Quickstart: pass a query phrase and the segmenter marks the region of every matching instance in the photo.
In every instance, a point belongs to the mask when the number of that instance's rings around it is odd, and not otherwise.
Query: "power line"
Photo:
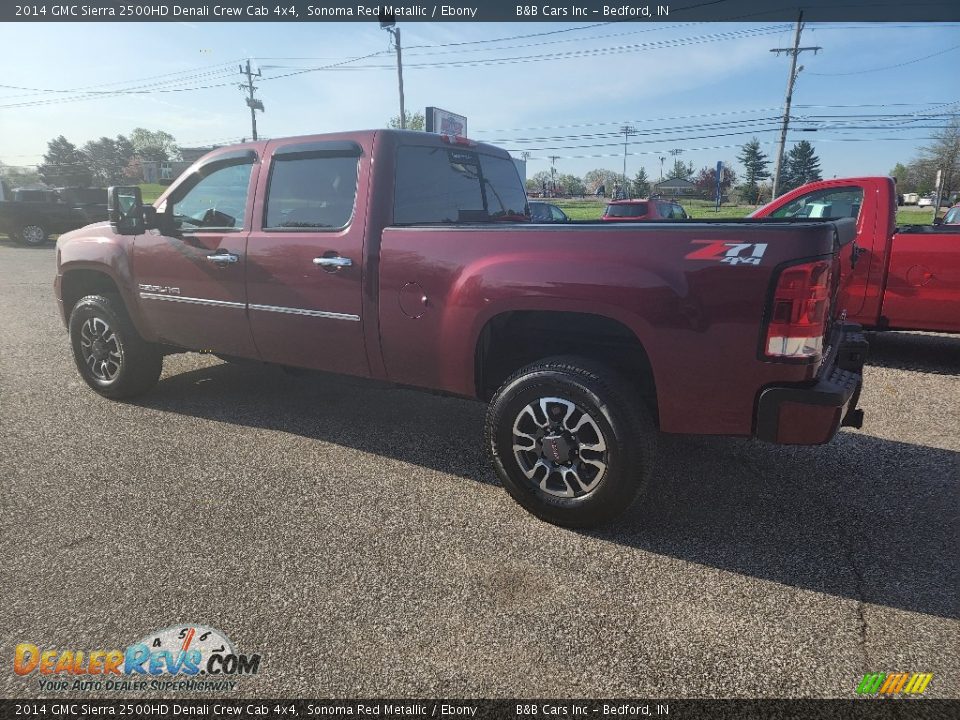
[[[31,91],[35,93],[49,93],[92,92],[98,88],[108,87],[130,83],[141,83],[162,78],[171,78],[167,83],[159,84],[167,84],[181,80],[194,78],[212,74],[219,74],[228,71],[228,67],[238,60],[232,60],[225,63],[205,66],[184,70],[137,78],[132,80],[116,81],[72,88],[62,89],[38,88],[32,88],[13,85],[0,84],[0,88],[23,90]],[[4,96],[0,99],[19,97],[28,97],[28,95],[20,96]],[[184,78],[172,78],[184,74]]]
[[[900,137],[870,138],[818,138],[817,142],[837,143],[856,142],[884,142],[915,141],[919,140],[926,141],[937,139],[932,137],[915,137],[911,138],[899,136]],[[571,160],[582,159],[592,159],[619,158],[620,153],[613,153],[555,156],[559,159]],[[742,147],[738,144],[725,144],[687,148],[688,152],[697,152],[711,150],[733,149]],[[635,151],[630,155],[659,155],[660,151]],[[760,141],[760,145],[773,145],[779,142],[774,140],[772,141]],[[543,161],[548,158],[531,156],[529,160]],[[797,139],[788,139],[788,142],[797,142]]]
[[[771,34],[780,31],[778,25],[758,28],[709,34],[647,43],[638,43],[554,53],[492,58],[436,63],[414,63],[407,66],[419,69],[426,68],[450,68],[551,61],[611,55],[734,40]],[[0,105],[0,109],[26,107],[129,94],[145,94],[194,91],[229,86],[230,82],[190,87],[163,87],[143,86],[121,89],[94,94],[88,93],[69,98],[18,103]],[[304,68],[274,76],[263,77],[261,81],[273,81],[312,72],[336,70],[373,70],[392,69],[393,65],[367,65],[357,66],[353,64],[383,54],[388,51],[377,51],[365,55],[318,67]]]
[[[931,58],[940,56],[954,51],[960,49],[960,45],[956,45],[932,54],[911,60],[896,64],[863,70],[847,72],[833,73],[807,73],[811,75],[832,77],[858,75],[879,72],[902,67],[920,62]]]

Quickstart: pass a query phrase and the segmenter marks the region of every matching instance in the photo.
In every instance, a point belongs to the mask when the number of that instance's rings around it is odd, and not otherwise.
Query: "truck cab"
[[[814,182],[794,189],[754,212],[750,217],[791,218],[852,218],[856,223],[856,239],[842,259],[841,304],[850,319],[872,330],[911,330],[960,332],[960,229],[942,225],[896,227],[896,185],[891,177],[858,177]]]

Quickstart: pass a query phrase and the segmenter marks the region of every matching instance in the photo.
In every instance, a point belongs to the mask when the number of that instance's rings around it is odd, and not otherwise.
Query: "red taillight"
[[[816,261],[784,268],[779,275],[770,310],[764,347],[766,356],[774,358],[814,358],[822,352],[823,342],[830,305],[830,285],[832,266],[830,261]]]

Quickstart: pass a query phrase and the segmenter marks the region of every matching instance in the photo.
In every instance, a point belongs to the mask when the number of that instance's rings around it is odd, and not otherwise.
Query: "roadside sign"
[[[716,203],[715,210],[719,212],[722,196],[723,161],[718,161],[716,168]]]

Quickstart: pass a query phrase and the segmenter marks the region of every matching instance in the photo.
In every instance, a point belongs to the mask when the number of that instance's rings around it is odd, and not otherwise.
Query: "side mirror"
[[[144,233],[144,219],[141,190],[136,186],[111,186],[108,190],[108,217],[112,230],[116,233],[122,235],[138,235]]]
[[[943,224],[943,218],[941,217],[935,217],[933,220],[933,225],[939,225]]]

